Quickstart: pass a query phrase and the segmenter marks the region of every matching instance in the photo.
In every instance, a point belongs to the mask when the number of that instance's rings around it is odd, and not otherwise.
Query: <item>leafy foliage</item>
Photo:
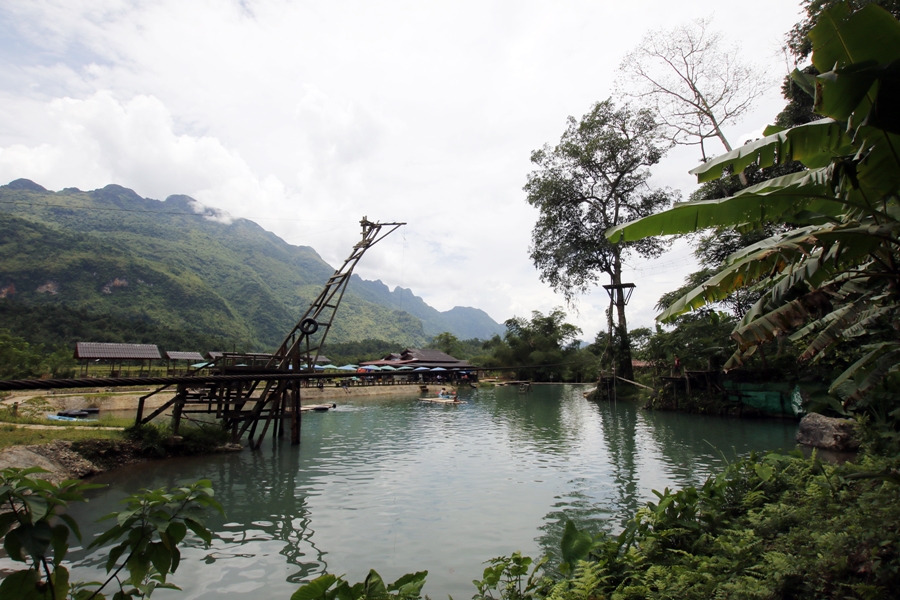
[[[823,12],[838,4],[847,4],[855,11],[869,4],[874,4],[882,7],[891,13],[896,18],[900,19],[900,4],[895,0],[802,0],[801,5],[806,14],[804,18],[792,28],[787,37],[787,46],[797,61],[801,61],[809,57],[813,50],[813,45],[809,37],[810,32],[819,19]]]
[[[649,111],[635,111],[627,107],[617,108],[610,99],[598,103],[579,121],[569,116],[566,130],[555,148],[548,145],[532,153],[531,161],[538,168],[530,174],[525,189],[528,203],[539,209],[540,214],[532,233],[531,257],[542,278],[571,302],[577,294],[598,283],[602,274],[608,275],[612,285],[621,285],[622,265],[631,252],[646,257],[659,256],[667,246],[665,242],[650,237],[617,245],[611,244],[601,233],[608,228],[627,220],[645,216],[671,203],[676,193],[667,189],[649,189],[649,167],[659,162],[665,148],[658,135],[658,127]],[[631,360],[628,346],[624,296],[619,289],[615,295],[620,344],[616,351],[620,374],[631,378]]]
[[[168,574],[174,573],[180,563],[179,545],[190,530],[207,544],[211,543],[211,534],[203,525],[207,509],[212,508],[223,514],[222,508],[214,498],[210,482],[202,480],[193,484],[171,490],[146,490],[123,499],[126,509],[100,519],[115,519],[117,524],[93,540],[89,548],[101,547],[111,543],[119,542],[110,549],[105,567],[110,576],[104,586],[114,580],[118,581],[117,574],[124,569],[129,574],[119,585],[124,598],[149,596],[156,588],[179,589],[166,581]]]
[[[515,317],[506,321],[507,331],[502,341],[493,346],[493,359],[499,366],[510,367],[531,367],[517,369],[516,376],[520,379],[533,379],[537,381],[561,381],[566,368],[564,364],[577,352],[579,343],[576,337],[582,330],[565,322],[565,314],[561,308],[556,308],[546,316],[538,311],[533,311],[530,321],[520,317]]]
[[[0,504],[8,511],[0,514],[0,537],[4,537],[4,548],[12,560],[28,564],[29,568],[9,574],[0,585],[0,600],[63,600],[70,597],[76,600],[103,599],[102,590],[115,581],[119,588],[112,597],[118,599],[148,597],[158,588],[179,589],[166,580],[179,567],[180,555],[178,547],[189,529],[208,544],[212,535],[203,525],[206,509],[213,508],[221,512],[221,507],[213,498],[213,492],[207,480],[173,490],[146,490],[125,499],[126,509],[103,518],[116,518],[116,525],[94,540],[88,548],[97,547],[125,538],[110,550],[105,567],[110,576],[104,583],[71,582],[64,562],[71,532],[80,542],[81,534],[77,522],[64,512],[56,513],[70,502],[84,501],[84,491],[103,486],[68,480],[57,485],[31,476],[45,471],[34,466],[28,469],[3,469],[0,473]],[[121,579],[118,574],[124,570],[129,575]]]
[[[892,527],[881,526],[900,519],[900,508],[895,501],[900,475],[897,460],[866,458],[859,464],[831,465],[796,455],[750,455],[728,466],[722,473],[710,477],[702,486],[656,492],[657,501],[648,503],[614,536],[602,532],[593,536],[568,523],[562,545],[567,561],[555,569],[549,564],[540,578],[532,574],[528,591],[531,597],[561,599],[611,598],[615,599],[698,598],[894,598],[900,578],[900,534]],[[492,565],[515,564],[510,558],[492,559]],[[514,591],[501,598],[522,598]],[[520,557],[517,563],[531,562]]]
[[[247,350],[247,340],[238,340],[195,331],[178,329],[144,319],[134,319],[95,312],[87,308],[75,308],[59,305],[31,305],[9,299],[0,299],[0,327],[8,328],[11,334],[22,338],[33,346],[43,346],[45,353],[50,350],[68,358],[73,369],[76,363],[72,358],[75,343],[79,341],[102,341],[112,343],[145,343],[159,345],[162,350],[207,349],[230,349],[238,347]]]
[[[29,344],[24,338],[13,335],[7,330],[0,329],[0,379],[22,379],[35,377],[45,373],[55,377],[62,377],[71,376],[74,372],[75,362],[70,353],[63,348],[59,349],[47,354],[43,350],[42,346]]]
[[[393,598],[409,600],[415,600],[421,598],[421,591],[425,583],[427,571],[423,571],[405,575],[393,583],[385,583],[380,575],[375,570],[371,570],[364,581],[351,585],[340,576],[325,574],[303,585],[291,595],[291,600],[381,600]]]
[[[608,230],[609,239],[626,241],[651,235],[684,233],[717,226],[759,227],[770,222],[796,224],[798,228],[763,240],[729,256],[726,268],[673,303],[660,318],[667,319],[726,297],[734,290],[760,284],[766,290],[732,333],[739,347],[728,366],[739,366],[764,342],[796,329],[793,339],[810,339],[801,360],[820,358],[840,341],[858,338],[873,344],[831,387],[850,404],[866,405],[863,399],[877,389],[900,366],[900,343],[885,325],[896,321],[898,245],[900,163],[896,151],[900,137],[897,121],[897,62],[900,57],[900,22],[873,4],[851,15],[844,4],[825,11],[811,32],[813,64],[822,74],[814,77],[795,70],[794,79],[805,89],[815,91],[815,111],[828,117],[784,131],[771,130],[768,136],[693,169],[700,182],[711,181],[728,172],[799,161],[810,170],[788,174],[746,188],[728,198],[687,202],[665,212]]]
[[[484,569],[482,580],[472,580],[477,589],[477,593],[473,596],[473,600],[496,600],[500,598],[508,600],[523,600],[527,598],[533,598],[537,587],[536,576],[547,560],[542,559],[535,563],[529,576],[529,569],[532,565],[534,559],[522,556],[520,552],[515,552],[509,557],[498,557],[485,561],[490,565]],[[494,591],[499,595],[494,597]]]
[[[597,104],[579,121],[570,116],[558,146],[533,151],[531,160],[538,168],[529,175],[525,189],[528,202],[541,212],[532,234],[531,256],[543,279],[569,298],[597,283],[601,274],[618,275],[616,263],[632,252],[649,257],[660,255],[666,246],[658,240],[646,239],[616,247],[597,233],[622,222],[647,215],[671,202],[672,192],[665,190],[647,190],[648,168],[657,163],[665,151],[656,135],[657,125],[649,112],[635,112],[627,108],[616,108],[611,99]]]
[[[135,425],[125,428],[124,433],[126,439],[139,443],[140,453],[146,456],[155,457],[202,454],[214,451],[214,449],[227,443],[231,440],[230,434],[218,423],[206,423],[193,420],[180,428],[177,441],[173,440],[170,426],[168,422],[158,424],[150,423]]]

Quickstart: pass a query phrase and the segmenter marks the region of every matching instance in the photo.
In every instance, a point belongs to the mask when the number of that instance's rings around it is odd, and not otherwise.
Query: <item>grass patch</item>
[[[119,431],[101,430],[92,428],[74,427],[59,427],[51,429],[42,429],[20,428],[10,424],[0,425],[0,449],[20,445],[28,445],[49,443],[57,440],[76,441],[92,439],[123,439],[123,433]]]

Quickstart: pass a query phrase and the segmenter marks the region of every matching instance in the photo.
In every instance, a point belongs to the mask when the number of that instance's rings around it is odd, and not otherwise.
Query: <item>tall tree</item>
[[[788,129],[772,128],[767,136],[692,170],[700,182],[714,180],[729,172],[739,172],[753,165],[761,167],[798,160],[808,169],[761,182],[722,200],[685,202],[672,209],[607,231],[609,239],[627,241],[649,235],[682,234],[705,227],[791,223],[799,227],[758,242],[728,257],[727,267],[671,304],[659,319],[671,319],[689,310],[720,300],[733,290],[759,284],[766,290],[731,333],[739,348],[726,366],[738,366],[762,344],[795,329],[789,340],[811,339],[799,359],[814,360],[852,341],[865,341],[864,353],[832,383],[831,391],[839,395],[847,406],[874,406],[876,413],[896,415],[896,396],[888,387],[900,384],[900,343],[896,325],[900,316],[900,210],[897,205],[900,194],[900,80],[895,66],[900,62],[900,23],[885,10],[870,4],[851,15],[846,4],[837,4],[825,12],[810,31],[813,65],[823,74],[814,77],[795,70],[794,77],[800,86],[814,94],[815,111],[827,117]]]
[[[670,189],[651,189],[647,184],[650,174],[648,168],[658,162],[664,153],[666,144],[658,135],[658,126],[649,111],[616,106],[610,99],[598,103],[579,121],[570,116],[558,146],[546,146],[532,153],[531,160],[538,168],[529,175],[525,188],[528,203],[541,211],[532,234],[530,255],[542,278],[571,303],[575,297],[598,283],[601,274],[607,274],[613,287],[621,286],[623,263],[631,252],[646,257],[658,257],[668,245],[655,238],[642,239],[633,243],[613,245],[604,237],[603,231],[618,224],[645,216],[671,204],[678,194]],[[619,287],[614,295],[620,344],[616,353],[619,373],[629,378],[633,375],[628,341],[624,295]]]
[[[642,106],[650,109],[665,126],[666,135],[674,144],[700,145],[702,161],[707,159],[707,140],[718,139],[727,152],[733,149],[723,130],[725,126],[738,122],[767,87],[768,81],[764,73],[755,67],[739,60],[737,47],[723,48],[721,33],[709,30],[711,18],[694,20],[669,30],[649,31],[639,45],[625,56],[619,68],[622,76],[618,82],[619,91],[627,97],[633,98]]]
[[[519,370],[516,375],[521,378],[533,378],[539,381],[554,380],[561,381],[561,374],[568,369],[562,364],[571,356],[577,352],[579,343],[576,337],[582,331],[577,327],[565,322],[566,315],[561,308],[556,308],[546,315],[534,310],[530,320],[520,317],[514,317],[504,322],[507,330],[502,343],[494,347],[494,356],[501,366],[529,367],[529,370]]]

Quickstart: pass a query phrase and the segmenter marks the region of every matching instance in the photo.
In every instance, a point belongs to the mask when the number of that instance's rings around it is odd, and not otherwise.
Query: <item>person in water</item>
[[[446,388],[442,388],[438,395],[438,398],[443,399],[449,399],[455,401],[453,402],[458,402],[458,396],[455,394],[447,391]]]

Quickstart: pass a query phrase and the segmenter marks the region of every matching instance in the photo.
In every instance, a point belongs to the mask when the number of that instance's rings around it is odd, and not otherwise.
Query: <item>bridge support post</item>
[[[299,381],[292,381],[291,406],[291,445],[300,445],[301,416],[300,385]]]
[[[186,392],[185,386],[180,384],[177,389],[173,411],[172,435],[176,436],[178,435],[184,404]]]

